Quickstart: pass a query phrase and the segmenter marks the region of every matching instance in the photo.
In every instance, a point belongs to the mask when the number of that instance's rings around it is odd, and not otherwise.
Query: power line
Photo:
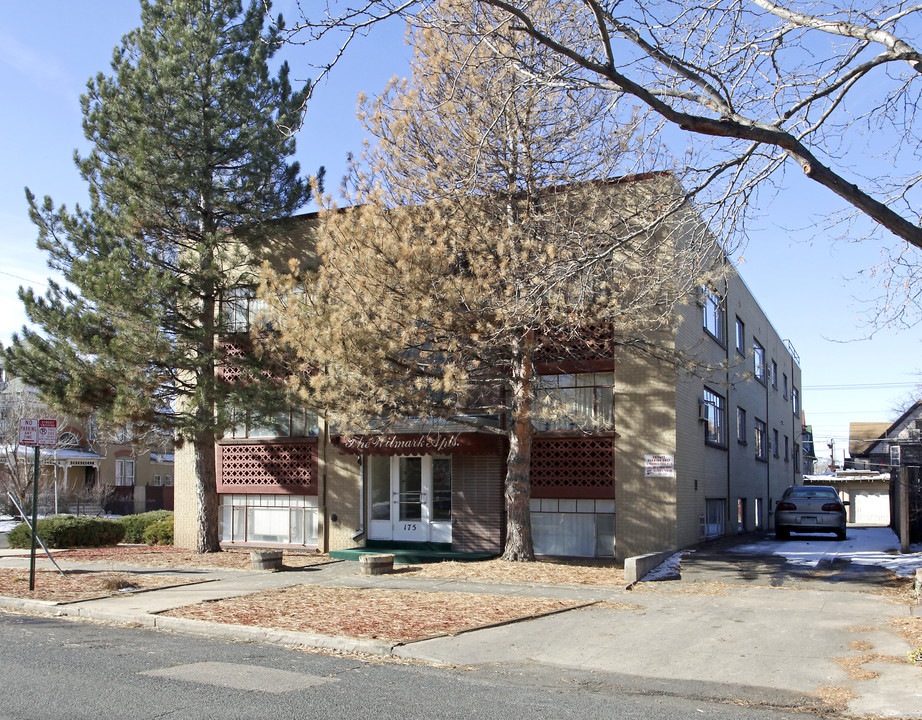
[[[47,287],[46,283],[33,280],[32,279],[20,276],[4,271],[0,271],[0,275],[3,275],[26,282],[31,284],[40,286]]]
[[[922,381],[918,382],[886,383],[851,384],[831,385],[822,385],[806,386],[802,389],[811,391],[838,390],[874,389],[897,388],[905,387],[914,388],[922,384]]]

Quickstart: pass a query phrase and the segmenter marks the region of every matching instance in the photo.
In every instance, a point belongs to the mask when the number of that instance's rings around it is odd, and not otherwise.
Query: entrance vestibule
[[[452,462],[450,457],[424,456],[366,456],[370,516],[369,527],[369,538],[375,540],[451,543]]]

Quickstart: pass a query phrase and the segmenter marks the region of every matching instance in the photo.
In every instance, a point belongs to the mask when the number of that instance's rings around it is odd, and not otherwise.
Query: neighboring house
[[[127,514],[163,508],[172,510],[173,461],[171,437],[162,435],[153,438],[158,451],[149,451],[150,437],[143,445],[123,429],[115,433],[100,433],[94,418],[82,420],[70,418],[49,411],[39,400],[37,391],[18,379],[5,377],[0,382],[0,446],[3,456],[0,460],[0,471],[9,483],[11,472],[18,472],[26,483],[30,483],[34,448],[18,445],[18,427],[20,418],[49,418],[57,420],[57,444],[40,449],[40,491],[45,510],[53,512],[77,512],[89,508]],[[1,504],[6,506],[6,490]]]
[[[578,425],[567,421],[536,427],[531,464],[531,516],[536,554],[617,558],[691,545],[728,534],[771,529],[774,502],[802,477],[801,372],[796,354],[774,329],[739,275],[732,268],[719,287],[704,287],[675,315],[670,343],[718,370],[703,378],[668,363],[638,357],[618,348],[607,358],[539,368],[543,390],[584,421]],[[507,449],[503,436],[447,423],[415,424],[411,419],[383,434],[343,437],[313,413],[299,409],[279,418],[274,429],[242,420],[216,448],[221,540],[224,544],[310,547],[328,551],[386,542],[433,543],[457,552],[502,553],[505,528],[503,485]],[[195,492],[191,449],[176,452],[176,545],[194,548],[197,535]],[[237,331],[253,316],[254,296],[238,291],[226,305],[229,322]],[[315,216],[295,217],[286,245],[310,252]]]

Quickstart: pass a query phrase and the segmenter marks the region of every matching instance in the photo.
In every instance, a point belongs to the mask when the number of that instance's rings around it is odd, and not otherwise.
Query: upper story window
[[[723,397],[705,387],[703,396],[702,409],[706,423],[705,439],[709,443],[720,445],[726,445],[725,401]]]
[[[799,398],[799,393],[797,388],[792,386],[791,395],[792,405],[792,409],[796,416],[800,411]]]
[[[746,343],[745,342],[745,325],[737,316],[735,325],[736,331],[736,351],[745,356]]]
[[[247,333],[259,322],[259,318],[266,308],[264,301],[256,297],[255,289],[250,287],[235,287],[226,291],[222,303],[222,317],[227,331],[231,333]]]
[[[724,332],[725,322],[725,314],[722,300],[716,292],[707,286],[702,286],[701,293],[703,312],[703,326],[706,331],[721,343],[725,343],[725,336]]]
[[[777,363],[772,359],[770,366],[770,379],[772,387],[777,390],[778,386],[778,370]]]
[[[788,393],[788,378],[786,374],[782,374],[782,394],[783,398],[787,399]]]
[[[756,379],[763,383],[765,383],[766,378],[765,353],[763,346],[755,339],[753,339],[753,347],[754,369]]]
[[[536,429],[553,430],[570,430],[609,429],[614,426],[613,413],[613,395],[614,373],[610,372],[550,375],[539,376],[538,386],[539,412],[542,417],[534,422]]]
[[[747,444],[747,429],[746,410],[740,407],[737,407],[737,441],[742,444]]]
[[[233,426],[225,433],[225,438],[265,438],[288,437],[303,437],[314,436],[318,434],[318,425],[316,413],[302,408],[294,408],[267,416],[261,416],[253,412],[237,409],[233,411]]]
[[[767,459],[767,446],[766,427],[765,422],[755,418],[754,425],[755,455],[756,459],[763,460]]]
[[[779,431],[776,429],[772,429],[772,439],[771,443],[772,447],[772,453],[775,458],[779,457]]]

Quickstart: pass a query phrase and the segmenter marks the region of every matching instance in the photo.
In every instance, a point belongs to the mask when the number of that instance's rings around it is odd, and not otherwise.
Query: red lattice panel
[[[613,437],[563,437],[559,438],[537,437],[532,440],[531,475],[532,496],[538,498],[615,498]]]
[[[223,493],[238,492],[317,494],[317,447],[316,442],[261,442],[220,445],[218,449],[218,490]]]

